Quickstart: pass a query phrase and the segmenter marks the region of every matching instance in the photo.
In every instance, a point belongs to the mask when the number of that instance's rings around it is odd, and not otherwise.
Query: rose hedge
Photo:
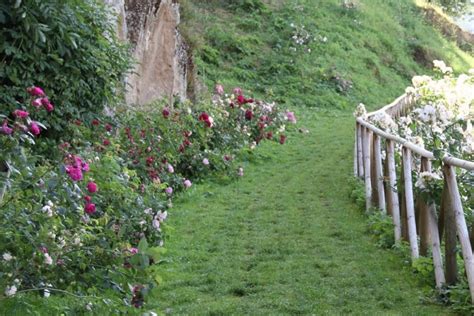
[[[160,283],[158,266],[167,229],[165,221],[175,193],[192,188],[192,182],[207,178],[212,174],[226,174],[232,177],[243,176],[243,168],[237,163],[241,154],[251,152],[261,141],[272,140],[283,144],[286,140],[285,125],[297,123],[293,113],[279,110],[276,105],[246,98],[240,89],[235,89],[233,95],[225,95],[222,86],[217,86],[212,102],[192,105],[187,103],[178,104],[172,108],[154,104],[150,110],[140,112],[129,108],[116,109],[115,116],[97,116],[89,121],[74,120],[68,124],[73,132],[51,149],[51,156],[38,156],[35,152],[35,141],[50,145],[43,138],[44,125],[32,119],[36,114],[59,110],[49,108],[46,94],[37,87],[28,89],[31,97],[27,104],[20,104],[9,114],[5,113],[0,131],[0,144],[3,149],[0,160],[9,172],[1,172],[0,188],[6,193],[0,200],[0,249],[2,264],[0,268],[0,285],[4,290],[4,297],[18,297],[22,292],[34,291],[46,297],[60,293],[68,293],[87,298],[94,304],[109,304],[115,308],[124,304],[139,307],[145,303],[147,294]],[[105,293],[111,294],[116,300],[101,300]]]

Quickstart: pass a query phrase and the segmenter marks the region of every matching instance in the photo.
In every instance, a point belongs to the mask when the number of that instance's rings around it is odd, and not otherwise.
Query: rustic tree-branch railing
[[[395,242],[399,242],[403,239],[409,242],[412,259],[417,259],[420,255],[426,255],[431,247],[435,275],[436,287],[441,288],[444,284],[451,285],[459,279],[456,263],[457,238],[461,246],[464,265],[472,300],[474,304],[474,260],[470,236],[466,222],[456,176],[456,169],[461,168],[468,171],[474,171],[474,162],[459,159],[447,155],[442,160],[444,188],[441,201],[426,201],[413,190],[412,173],[413,161],[415,157],[420,159],[420,172],[431,172],[431,161],[435,159],[434,154],[398,136],[385,132],[360,117],[356,119],[354,155],[354,175],[364,180],[365,187],[366,209],[376,207],[393,218]],[[402,116],[411,110],[416,101],[413,96],[404,94],[390,104],[375,112],[369,113],[368,117],[384,112],[394,118]],[[395,156],[397,147],[401,149],[401,162],[398,174]],[[444,262],[441,246],[443,234],[445,238]],[[382,158],[385,146],[385,159]],[[439,207],[439,219],[437,213]]]

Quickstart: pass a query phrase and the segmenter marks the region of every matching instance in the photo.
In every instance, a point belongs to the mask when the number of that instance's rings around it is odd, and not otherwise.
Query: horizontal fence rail
[[[474,171],[474,162],[464,160],[447,155],[442,159],[443,177],[444,187],[441,201],[427,202],[413,190],[412,169],[414,165],[413,160],[417,157],[421,162],[419,172],[431,172],[431,161],[435,158],[433,153],[410,142],[398,136],[385,132],[360,117],[356,119],[354,154],[354,176],[364,180],[366,204],[367,211],[374,206],[393,218],[395,242],[399,243],[402,239],[409,243],[412,260],[416,260],[421,255],[426,257],[431,249],[435,277],[436,287],[441,288],[444,284],[451,285],[457,282],[458,278],[457,264],[456,264],[458,241],[460,245],[472,301],[474,304],[474,259],[470,234],[466,221],[456,175],[456,169],[460,168],[469,171]],[[414,96],[404,94],[388,105],[377,111],[368,114],[368,117],[384,112],[393,118],[397,118],[406,114],[413,109],[416,100]],[[397,146],[401,148],[401,163],[398,171],[395,156]],[[441,247],[444,236],[444,261]]]

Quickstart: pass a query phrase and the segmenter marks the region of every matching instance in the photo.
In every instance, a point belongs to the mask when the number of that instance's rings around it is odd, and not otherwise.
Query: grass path
[[[265,159],[247,166],[245,177],[229,185],[201,184],[175,204],[169,224],[173,226],[173,233],[168,242],[169,249],[163,269],[164,285],[160,287],[158,299],[164,310],[171,314],[214,315],[322,314],[415,315],[433,315],[446,314],[447,310],[431,305],[421,304],[422,291],[409,270],[403,268],[403,259],[395,253],[377,248],[366,232],[365,218],[356,210],[349,197],[350,191],[348,180],[352,171],[352,118],[345,114],[338,116],[307,111],[299,113],[300,125],[309,127],[310,133],[306,135],[294,135],[285,146],[265,145],[260,150]]]

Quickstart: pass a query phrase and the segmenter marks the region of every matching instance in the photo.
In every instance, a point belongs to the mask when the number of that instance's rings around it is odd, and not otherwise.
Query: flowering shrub
[[[177,192],[191,189],[194,181],[206,178],[212,172],[226,172],[233,177],[244,177],[244,168],[236,163],[241,151],[251,151],[261,141],[272,140],[283,144],[286,140],[286,126],[297,122],[293,112],[279,110],[276,105],[246,97],[241,89],[235,89],[233,94],[226,95],[222,86],[217,89],[212,104],[181,104],[144,113],[126,109],[117,109],[116,117],[96,117],[89,122],[75,121],[72,137],[61,141],[57,146],[62,159],[34,156],[34,138],[46,127],[32,118],[36,112],[53,110],[45,93],[38,87],[28,89],[31,99],[28,106],[19,104],[17,109],[3,119],[0,141],[4,149],[0,160],[9,172],[1,180],[0,187],[4,193],[0,198],[1,215],[0,252],[2,260],[0,286],[7,298],[26,291],[36,291],[44,297],[64,292],[95,298],[94,304],[99,304],[104,291],[115,293],[118,303],[123,299],[129,306],[140,307],[146,302],[147,293],[160,283],[156,265],[163,251],[168,211]]]
[[[441,179],[441,158],[446,154],[470,161],[474,161],[474,130],[472,124],[474,117],[474,69],[470,70],[468,74],[462,74],[457,77],[453,77],[452,68],[447,66],[443,61],[434,60],[436,76],[417,76],[412,79],[413,86],[407,88],[406,93],[414,96],[417,100],[414,109],[407,115],[394,121],[387,113],[378,113],[370,118],[371,122],[382,129],[398,135],[434,153],[436,159],[433,163],[433,172],[419,172],[415,178],[415,186],[426,198],[439,200],[439,196],[443,187]],[[473,194],[472,187],[474,183],[474,175],[460,168],[458,177],[461,192],[465,206],[466,213],[470,214],[474,208]],[[366,117],[364,105],[359,105],[354,114],[358,117]],[[417,170],[419,170],[419,159],[414,161],[418,164]]]

